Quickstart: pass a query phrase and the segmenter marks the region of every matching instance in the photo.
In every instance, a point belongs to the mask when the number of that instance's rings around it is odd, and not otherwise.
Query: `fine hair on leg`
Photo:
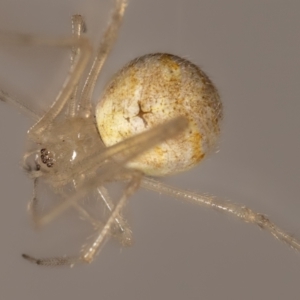
[[[265,230],[271,234],[277,239],[287,244],[292,248],[296,250],[300,251],[300,241],[270,221],[268,217],[260,213],[258,213],[245,206],[236,204],[232,202],[219,199],[215,197],[211,196],[201,195],[174,187],[169,186],[160,182],[150,178],[144,177],[141,182],[141,186],[150,190],[169,195],[176,198],[182,199],[195,204],[212,208],[218,211],[226,213],[233,215],[243,221],[247,223],[252,223]]]

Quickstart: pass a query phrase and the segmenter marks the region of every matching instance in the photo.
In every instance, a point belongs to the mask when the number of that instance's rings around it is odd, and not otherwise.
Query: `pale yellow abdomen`
[[[200,162],[207,153],[213,148],[220,131],[220,121],[222,117],[222,107],[217,90],[206,74],[189,61],[173,55],[157,53],[143,56],[132,61],[116,74],[106,88],[102,99],[96,107],[96,117],[98,129],[102,139],[106,146],[110,146],[138,133],[142,132],[156,125],[180,115],[185,115],[189,121],[189,127],[186,131],[175,138],[167,140],[129,163],[128,167],[138,169],[148,175],[159,176],[180,172],[188,169]]]

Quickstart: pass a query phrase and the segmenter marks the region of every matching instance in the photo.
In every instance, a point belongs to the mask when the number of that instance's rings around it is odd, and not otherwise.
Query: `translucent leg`
[[[26,46],[43,46],[77,48],[79,49],[78,59],[74,63],[72,70],[67,77],[59,94],[48,112],[41,117],[37,123],[33,126],[29,132],[29,137],[35,141],[38,141],[40,135],[52,122],[65,106],[66,102],[70,99],[71,95],[79,80],[90,58],[92,50],[91,46],[88,40],[84,38],[64,38],[50,39],[38,38],[30,35],[24,34],[2,33],[0,31],[0,45],[3,46],[7,45]],[[10,97],[2,91],[1,100],[12,103],[14,105],[27,113],[35,119],[39,117],[38,114],[30,109],[25,105]]]
[[[66,169],[64,173],[60,173],[59,177],[60,184],[67,184],[70,178],[75,178],[77,174],[87,174],[92,171],[98,169],[101,174],[101,179],[98,183],[112,178],[116,175],[121,174],[120,172],[126,165],[129,161],[135,158],[139,155],[159,144],[169,139],[173,138],[187,128],[188,122],[186,118],[182,116],[180,116],[154,127],[149,130],[136,135],[129,138],[110,147],[103,148],[83,160],[76,163],[70,169]],[[99,178],[99,174],[96,176]],[[112,160],[114,161],[107,161]]]
[[[71,39],[67,39],[57,40],[52,43],[52,45],[59,46],[78,47],[80,50],[80,55],[72,70],[66,79],[59,94],[47,113],[31,128],[28,134],[31,139],[35,141],[39,141],[42,134],[54,120],[59,114],[63,109],[70,98],[81,77],[86,66],[89,60],[91,52],[91,47],[87,39],[81,38],[73,38]]]
[[[40,214],[38,210],[38,199],[37,194],[38,178],[34,178],[33,183],[34,181],[33,191],[33,195],[31,199],[28,204],[28,210],[31,216],[33,222],[38,228],[38,221],[40,217]],[[100,222],[92,217],[80,204],[75,202],[73,205],[74,209],[78,210],[77,211],[83,219],[91,223],[94,228],[97,229],[103,226],[103,223]]]
[[[95,229],[97,229],[103,226],[103,223],[99,221],[94,218],[78,203],[74,203],[73,206],[79,213],[83,219],[89,222],[94,228]]]
[[[47,128],[62,110],[70,98],[72,93],[78,82],[90,58],[92,48],[88,40],[84,38],[71,38],[51,39],[37,38],[30,35],[20,34],[6,34],[2,33],[0,36],[0,41],[2,45],[9,44],[7,45],[28,46],[41,46],[64,47],[72,48],[77,46],[80,50],[79,56],[70,73],[67,77],[60,92],[48,112],[33,126],[29,132],[29,137],[35,141],[39,141],[40,136]]]
[[[110,233],[111,228],[120,214],[121,211],[124,207],[129,197],[136,191],[139,186],[142,173],[136,173],[132,178],[126,188],[118,202],[115,206],[107,221],[103,227],[98,231],[96,237],[92,243],[84,247],[81,255],[77,257],[61,257],[51,258],[37,259],[33,257],[23,253],[22,257],[31,262],[39,265],[50,266],[61,266],[65,265],[72,266],[76,263],[81,262],[90,263],[94,258]]]
[[[294,249],[300,252],[300,241],[295,238],[270,221],[266,216],[260,213],[255,212],[248,208],[231,202],[218,199],[209,196],[201,195],[186,191],[173,187],[164,184],[155,180],[148,178],[144,177],[141,183],[141,186],[154,191],[161,193],[167,194],[171,196],[183,199],[196,204],[205,206],[213,208],[219,211],[234,215],[243,221],[247,223],[251,223],[256,225],[270,233],[277,239],[284,242]]]
[[[92,94],[94,90],[95,85],[104,63],[116,39],[123,17],[127,3],[127,0],[115,0],[115,6],[112,13],[109,23],[99,46],[97,53],[92,66],[85,83],[83,89],[81,97],[80,112],[85,116],[89,116],[91,112],[91,100]]]
[[[74,38],[81,38],[82,34],[86,31],[86,26],[83,17],[80,15],[73,15],[71,20],[72,24],[72,34]],[[67,113],[71,116],[75,116],[77,111],[77,105],[78,83],[74,88],[73,92],[68,103],[68,108]],[[70,58],[71,64],[70,73],[73,69],[80,54],[80,48],[76,47],[72,47],[72,50]]]
[[[132,244],[132,232],[125,220],[123,219],[122,215],[120,215],[116,217],[114,226],[115,225],[116,229],[112,231],[116,236],[119,240],[122,245],[125,246],[131,246]],[[108,191],[102,186],[97,188],[97,190],[100,196],[108,210],[112,213],[114,206],[112,201],[109,196]]]
[[[17,108],[17,110],[22,112],[27,116],[32,119],[32,120],[37,121],[40,119],[40,115],[31,108],[27,107],[26,104],[23,103],[17,99],[13,97],[12,97],[7,93],[2,90],[0,90],[0,101],[2,101]]]
[[[132,233],[120,215],[115,221],[117,224],[120,232],[116,233],[112,231],[112,235],[118,238],[123,246],[127,246],[131,245],[132,237]],[[38,177],[33,180],[34,184],[33,191],[33,195],[31,199],[28,204],[28,210],[32,218],[33,223],[37,226],[39,217],[38,206],[39,203],[37,195]],[[73,203],[73,207],[80,215],[83,219],[87,221],[92,225],[94,229],[98,230],[98,229],[103,227],[104,225],[103,223],[97,220],[90,215],[80,204],[75,202]],[[108,207],[110,212],[112,212],[113,206],[111,200],[106,197],[103,201],[105,201]]]
[[[38,203],[37,196],[37,192],[38,178],[35,178],[33,181],[34,184],[33,189],[33,195],[31,199],[28,204],[28,207],[27,207],[30,214],[34,223],[36,223],[37,215],[37,207]]]
[[[133,176],[124,192],[119,201],[115,206],[113,210],[104,227],[99,231],[97,236],[93,243],[85,248],[80,258],[85,262],[91,263],[94,258],[97,253],[98,253],[100,248],[103,244],[111,228],[114,223],[116,218],[119,216],[121,211],[125,205],[129,197],[138,189],[142,175],[141,173],[137,173]]]

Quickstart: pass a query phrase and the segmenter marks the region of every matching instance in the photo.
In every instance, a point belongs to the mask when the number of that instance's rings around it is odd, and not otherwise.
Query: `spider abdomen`
[[[98,104],[96,110],[97,125],[102,139],[106,146],[110,146],[127,138],[180,115],[185,115],[189,121],[189,128],[184,132],[173,139],[168,139],[164,142],[129,163],[128,167],[138,169],[148,175],[159,176],[185,171],[200,162],[203,158],[214,146],[220,131],[220,121],[222,117],[222,105],[217,90],[206,74],[195,65],[188,61],[175,55],[157,53],[143,56],[132,61],[119,71],[108,84],[104,92],[102,100]]]

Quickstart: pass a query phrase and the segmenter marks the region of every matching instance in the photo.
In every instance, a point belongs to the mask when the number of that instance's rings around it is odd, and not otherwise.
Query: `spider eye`
[[[53,167],[55,161],[54,156],[52,152],[47,150],[46,148],[42,148],[40,151],[41,155],[40,153],[40,158],[43,164],[44,164],[48,167]]]

